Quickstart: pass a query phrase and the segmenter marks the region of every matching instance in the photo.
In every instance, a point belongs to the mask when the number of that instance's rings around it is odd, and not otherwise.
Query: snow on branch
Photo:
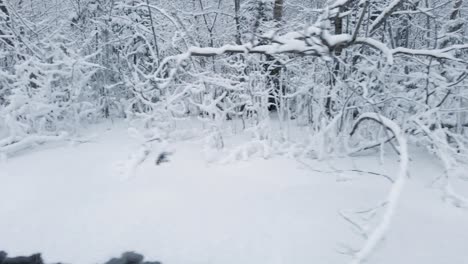
[[[354,45],[367,45],[383,53],[386,57],[389,64],[393,63],[392,51],[384,44],[375,39],[360,37],[356,37],[350,34],[332,34],[327,30],[318,26],[312,26],[302,31],[294,31],[279,35],[275,32],[268,33],[260,37],[261,42],[252,42],[240,45],[229,44],[218,47],[189,47],[186,52],[178,55],[167,57],[161,62],[160,66],[154,76],[166,75],[162,74],[163,70],[168,69],[168,65],[172,62],[176,62],[177,66],[192,57],[211,57],[226,54],[266,54],[270,55],[281,54],[295,54],[307,56],[314,56],[326,58],[333,54],[334,49],[338,47],[348,47]],[[169,77],[173,77],[176,73],[174,67],[169,67]]]
[[[229,53],[238,53],[267,54],[294,53],[298,54],[320,56],[327,55],[335,46],[346,43],[351,39],[349,35],[345,36],[332,36],[318,28],[308,29],[309,34],[305,34],[302,32],[290,32],[280,36],[275,36],[273,32],[261,37],[262,41],[271,42],[267,44],[255,44],[249,43],[242,45],[227,45],[217,48],[205,47],[207,48],[192,47],[186,52],[187,56],[214,56]]]
[[[271,42],[267,44],[255,45],[251,43],[240,45],[225,45],[217,48],[207,47],[192,47],[185,53],[179,56],[186,58],[193,56],[203,56],[207,57],[225,54],[237,54],[241,53],[248,54],[267,54],[271,55],[289,53],[293,54],[308,55],[324,57],[329,56],[337,46],[346,47],[351,46],[356,44],[369,46],[380,51],[386,55],[388,63],[393,63],[392,52],[385,44],[374,39],[361,37],[353,39],[353,35],[345,34],[332,35],[326,30],[315,27],[307,30],[310,33],[306,34],[302,32],[290,32],[280,36],[266,35],[261,39]]]
[[[398,54],[418,56],[425,56],[432,57],[438,59],[447,59],[456,61],[461,62],[465,62],[465,61],[455,58],[450,52],[456,51],[457,50],[461,50],[468,49],[468,44],[462,44],[458,45],[454,45],[446,48],[440,49],[434,49],[430,50],[426,49],[412,49],[400,47],[393,49],[392,52],[393,55],[398,55]]]
[[[215,48],[211,47],[190,47],[187,52],[171,58],[177,58],[178,63],[192,57],[209,57],[227,54],[266,54],[271,55],[288,53],[292,54],[309,55],[323,57],[329,56],[334,49],[339,46],[346,47],[354,45],[365,45],[380,51],[385,56],[388,63],[393,65],[393,59],[394,55],[402,55],[425,56],[441,59],[447,59],[456,61],[460,61],[450,53],[457,50],[468,49],[468,44],[460,45],[456,45],[442,49],[429,50],[427,49],[412,49],[399,47],[394,49],[390,49],[383,43],[372,38],[358,37],[354,39],[352,35],[348,34],[330,35],[328,31],[324,31],[320,34],[314,34],[307,36],[299,32],[291,32],[279,37],[263,38],[269,40],[273,43],[255,46],[251,43],[240,45],[234,45],[230,44]]]
[[[400,166],[397,177],[393,185],[384,202],[386,205],[386,209],[380,222],[367,239],[363,247],[355,254],[351,264],[359,264],[365,261],[376,247],[385,237],[388,231],[402,192],[407,179],[408,164],[409,160],[406,137],[403,131],[398,124],[391,120],[376,113],[363,113],[357,120],[353,129],[354,131],[363,120],[371,120],[383,125],[385,128],[390,130],[394,135],[399,145],[400,161]]]
[[[336,35],[330,34],[328,30],[313,26],[308,28],[305,32],[291,32],[278,36],[273,33],[266,34],[260,38],[268,44],[257,44],[249,43],[241,45],[228,44],[220,47],[191,47],[184,53],[178,55],[165,58],[162,63],[158,73],[171,61],[175,60],[178,64],[192,57],[211,57],[226,54],[266,54],[270,55],[281,54],[291,54],[306,55],[322,57],[330,56],[336,47],[348,47],[354,45],[365,45],[382,52],[389,64],[393,64],[393,56],[400,55],[427,56],[440,59],[447,59],[459,61],[450,53],[457,50],[468,49],[468,44],[460,45],[456,45],[442,49],[429,50],[427,49],[412,49],[399,47],[394,49],[389,49],[387,45],[375,39],[367,37],[355,37],[349,34],[340,34]]]

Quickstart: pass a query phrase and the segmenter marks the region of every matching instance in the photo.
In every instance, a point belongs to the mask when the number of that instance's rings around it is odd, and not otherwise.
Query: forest
[[[0,0],[0,183],[6,194],[0,204],[0,249],[26,255],[39,251],[73,263],[96,263],[121,252],[135,249],[165,263],[333,263],[468,263],[466,252],[461,249],[468,239],[468,1],[462,0]],[[91,236],[103,228],[109,236],[106,249],[100,249],[98,240],[92,244],[96,252],[79,258],[87,243],[61,251],[47,241],[66,239],[71,222],[49,237],[45,230],[52,230],[51,213],[71,214],[70,207],[81,209],[77,224],[93,212],[97,214],[82,236]],[[307,240],[306,234],[322,237],[329,231],[309,230],[301,235],[289,221],[307,221],[323,214],[336,228],[323,256],[307,252],[321,242]],[[403,238],[392,233],[394,223],[405,227],[397,234],[405,234],[431,217],[442,224],[429,227],[412,241],[427,249],[421,256],[407,246],[401,255],[398,245],[388,252],[383,249],[388,241],[402,242]],[[149,229],[153,222],[164,227],[178,224],[182,231],[154,231],[162,240],[113,245],[116,230]],[[104,213],[90,205],[101,198],[104,211],[119,219],[118,203],[129,213],[121,223],[105,227]],[[153,207],[169,214],[160,223],[156,212],[153,221],[132,222],[132,213],[141,218]],[[265,227],[256,227],[235,217],[259,217],[261,224],[280,212],[285,214]],[[30,218],[36,207],[45,208],[37,226],[17,219]],[[224,241],[219,237],[229,228],[244,230],[246,234]],[[422,242],[439,239],[432,232],[445,234],[446,252],[435,242]],[[203,229],[207,232],[207,242],[201,248],[194,242],[178,243],[204,236]],[[232,201],[237,195],[228,188],[240,189],[252,200]],[[424,211],[428,215],[410,216],[401,217],[409,207]],[[302,196],[301,188],[312,188],[312,182],[324,190]],[[260,230],[271,239],[248,236]],[[222,206],[236,207],[223,218]],[[23,242],[31,233],[38,237],[29,244]],[[341,184],[356,183],[360,187],[345,189]],[[311,210],[305,216],[288,210]],[[176,213],[167,208],[171,204],[183,213]],[[24,231],[9,231],[9,226],[15,226]],[[148,244],[154,243],[162,248],[153,250]],[[82,241],[76,229],[74,240]],[[193,233],[193,237],[184,237],[183,232]],[[289,227],[276,236],[284,224]],[[219,238],[221,246],[210,244]],[[199,205],[204,217],[195,212]],[[67,222],[56,220],[56,226]],[[8,221],[8,212],[15,216]]]

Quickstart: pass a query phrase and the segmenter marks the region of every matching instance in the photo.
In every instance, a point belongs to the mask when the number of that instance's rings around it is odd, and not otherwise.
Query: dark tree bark
[[[13,42],[7,35],[2,27],[2,24],[5,26],[3,27],[9,27],[10,21],[10,15],[8,10],[4,2],[4,0],[0,0],[0,11],[2,14],[0,15],[4,17],[4,19],[3,19],[0,18],[0,35],[2,35],[1,40],[9,46],[12,47],[14,47],[14,43]],[[4,23],[1,23],[2,21],[3,20],[4,20]]]
[[[283,16],[283,8],[284,0],[275,0],[274,5],[274,12],[273,17],[276,23],[281,23]]]
[[[270,91],[268,103],[269,103],[269,111],[274,111],[278,109],[279,103],[278,97],[281,96],[282,89],[280,80],[281,76],[281,72],[282,66],[279,62],[275,60],[273,56],[267,55],[267,65],[270,69],[269,74],[269,83],[272,87],[271,91]],[[277,29],[281,26],[281,22],[283,17],[283,10],[284,0],[275,0],[274,4],[273,13],[273,19],[276,24]]]
[[[240,45],[242,44],[241,37],[240,19],[240,0],[234,0],[235,15],[234,20],[235,18],[236,30],[236,44]]]
[[[463,0],[456,0],[453,7],[452,11],[450,14],[450,20],[453,21],[457,19],[461,16],[461,9],[463,2]],[[463,27],[463,23],[458,23],[448,28],[447,33],[454,33],[462,29]],[[450,45],[450,44],[454,44],[448,37],[441,42],[440,47],[440,48],[444,48]]]

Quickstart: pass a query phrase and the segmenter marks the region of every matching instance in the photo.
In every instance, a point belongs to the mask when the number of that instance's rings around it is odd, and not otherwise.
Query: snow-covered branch
[[[440,49],[412,49],[400,47],[391,50],[393,55],[400,55],[425,56],[430,57],[438,59],[445,59],[457,61],[466,63],[466,61],[456,58],[452,53],[456,51],[468,49],[468,44],[461,44],[459,45],[454,45],[446,48]]]
[[[408,152],[406,136],[398,124],[391,120],[376,113],[364,113],[357,119],[356,123],[359,124],[361,120],[372,120],[381,124],[387,129],[389,129],[394,134],[397,141],[400,154],[400,167],[396,179],[391,188],[385,200],[386,208],[381,220],[379,223],[368,237],[364,245],[355,255],[350,264],[359,264],[364,262],[371,254],[376,247],[385,237],[389,229],[397,207],[400,199],[401,194],[405,185],[407,178],[409,157]]]
[[[2,146],[0,146],[0,154],[7,155],[7,156],[15,153],[32,147],[36,145],[40,145],[49,142],[53,142],[60,141],[65,139],[67,135],[67,133],[62,133],[62,134],[55,136],[35,135],[31,135],[26,137]]]

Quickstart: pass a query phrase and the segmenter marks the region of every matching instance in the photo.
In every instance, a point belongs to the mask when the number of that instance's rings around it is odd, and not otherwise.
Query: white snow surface
[[[202,154],[204,141],[197,138],[173,143],[169,162],[156,167],[151,155],[137,167],[131,177],[123,179],[121,162],[126,160],[142,146],[130,137],[124,124],[97,127],[89,133],[98,135],[86,143],[46,145],[0,162],[0,248],[13,256],[41,252],[47,262],[60,262],[82,264],[100,263],[125,251],[134,250],[144,254],[148,260],[158,260],[168,264],[303,264],[317,263],[330,264],[346,263],[351,260],[348,249],[359,249],[365,242],[339,214],[374,207],[384,200],[391,185],[384,177],[347,171],[353,169],[372,171],[395,177],[399,167],[397,159],[388,156],[382,165],[379,155],[324,160],[300,159],[273,156],[269,159],[257,158],[227,163],[207,162]],[[409,178],[386,239],[371,256],[367,263],[384,264],[461,264],[468,263],[468,210],[455,207],[441,199],[441,193],[432,183],[442,172],[437,161],[417,149],[412,149]],[[468,181],[462,180],[452,183],[459,193],[468,196]],[[383,209],[367,228],[373,229]],[[333,172],[336,168],[343,172]]]

